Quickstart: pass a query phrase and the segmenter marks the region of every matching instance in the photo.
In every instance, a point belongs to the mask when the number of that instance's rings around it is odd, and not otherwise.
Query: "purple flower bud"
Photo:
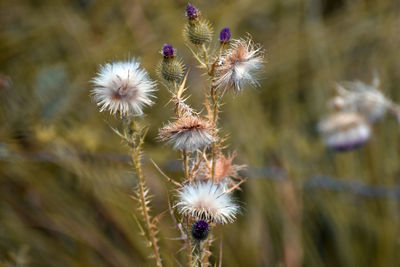
[[[230,31],[228,27],[226,27],[222,29],[220,33],[220,42],[223,43],[229,43],[231,36],[231,35]]]
[[[199,13],[198,9],[193,5],[192,4],[188,4],[186,8],[186,15],[190,21],[191,20],[196,19],[198,17]]]
[[[209,225],[206,221],[202,220],[200,220],[193,223],[191,233],[193,238],[198,241],[202,241],[206,239],[208,235],[209,231]]]
[[[162,51],[164,57],[168,58],[176,56],[175,55],[175,50],[172,45],[165,43],[167,44],[164,44]]]

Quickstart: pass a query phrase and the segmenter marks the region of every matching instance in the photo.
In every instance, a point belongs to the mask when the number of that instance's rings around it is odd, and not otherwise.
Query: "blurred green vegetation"
[[[399,189],[400,167],[400,139],[398,122],[389,115],[374,128],[374,137],[365,147],[352,152],[336,154],[325,149],[318,136],[315,126],[321,116],[327,113],[326,101],[333,95],[333,86],[335,81],[359,79],[369,83],[375,70],[380,76],[384,93],[394,101],[400,102],[400,4],[393,0],[285,0],[252,0],[224,1],[192,1],[214,24],[216,32],[227,25],[236,39],[247,32],[266,48],[268,61],[260,88],[247,90],[238,96],[227,95],[221,116],[222,132],[229,135],[230,151],[238,151],[238,163],[249,165],[248,180],[236,197],[243,203],[243,213],[235,223],[216,230],[216,237],[223,235],[223,266],[291,266],[287,260],[288,255],[302,255],[302,266],[318,266],[385,267],[400,266],[400,196]],[[107,114],[100,114],[90,98],[91,80],[101,63],[138,56],[153,78],[161,47],[166,41],[174,45],[190,70],[189,80],[192,105],[200,109],[204,82],[201,75],[183,42],[182,33],[186,1],[28,0],[2,0],[0,7],[0,266],[151,266],[154,262],[146,257],[151,253],[145,246],[134,219],[136,203],[128,196],[137,181],[128,160],[127,150],[105,122],[117,125],[116,120]],[[164,211],[168,208],[166,200],[167,184],[149,162],[150,157],[176,178],[180,177],[178,155],[167,146],[156,141],[157,129],[172,116],[166,90],[159,86],[156,105],[147,109],[146,121],[151,125],[144,158],[146,178],[154,195],[154,215]],[[169,240],[178,236],[169,217],[165,215],[162,221],[161,244],[164,261],[169,266],[177,266],[175,259],[183,259],[179,241]],[[311,183],[316,175],[328,176],[317,183]],[[214,244],[214,261],[218,254],[219,241]],[[294,196],[287,186],[294,185]]]

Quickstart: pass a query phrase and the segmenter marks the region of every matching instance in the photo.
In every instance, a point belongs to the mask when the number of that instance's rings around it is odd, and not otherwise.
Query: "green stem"
[[[209,73],[209,68],[208,53],[204,43],[202,45],[203,55],[204,61],[207,69],[207,73]]]

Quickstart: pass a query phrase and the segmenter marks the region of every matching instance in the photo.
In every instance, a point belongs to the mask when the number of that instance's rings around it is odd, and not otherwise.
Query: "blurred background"
[[[243,203],[243,213],[236,222],[215,231],[216,238],[223,236],[223,266],[356,266],[390,267],[400,266],[400,127],[395,118],[389,115],[374,127],[374,137],[365,147],[346,153],[335,153],[326,149],[319,138],[316,125],[321,116],[328,114],[326,103],[334,93],[334,82],[346,80],[372,81],[374,71],[380,75],[383,93],[395,102],[400,102],[400,4],[394,0],[280,0],[202,1],[192,1],[213,24],[217,34],[224,27],[229,26],[234,39],[250,32],[255,41],[265,47],[267,62],[260,88],[245,90],[240,96],[226,95],[221,118],[222,134],[229,134],[229,152],[238,152],[237,163],[250,166],[243,174],[249,178],[236,198]],[[129,196],[137,180],[129,162],[128,149],[110,129],[106,122],[118,127],[117,119],[99,112],[90,97],[91,81],[100,64],[139,56],[152,77],[156,79],[155,68],[161,57],[159,52],[165,42],[173,44],[190,69],[189,82],[190,101],[194,107],[201,109],[204,82],[182,38],[186,1],[176,0],[129,1],[87,0],[2,0],[0,8],[0,266],[152,266],[153,262],[135,223],[136,204]],[[155,106],[146,109],[146,121],[150,126],[143,159],[147,181],[154,196],[154,215],[167,210],[167,184],[151,163],[152,158],[166,172],[177,179],[181,178],[179,155],[168,146],[156,141],[158,129],[172,117],[172,107],[167,104],[169,95],[160,84]],[[184,261],[184,253],[177,253],[182,243],[169,239],[179,236],[167,214],[161,221],[161,251],[166,266],[179,266],[176,260]],[[212,261],[218,261],[219,243],[215,241]]]

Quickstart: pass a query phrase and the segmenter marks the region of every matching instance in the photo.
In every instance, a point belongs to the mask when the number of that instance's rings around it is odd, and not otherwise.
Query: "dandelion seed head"
[[[221,62],[216,69],[216,79],[213,81],[216,87],[225,89],[233,88],[237,92],[242,91],[244,86],[248,84],[255,86],[259,86],[257,76],[263,65],[263,53],[260,47],[256,47],[250,37],[246,39],[232,40],[231,48],[226,51],[223,56]]]
[[[234,221],[239,210],[239,206],[234,203],[230,193],[225,192],[222,187],[210,181],[205,182],[199,182],[192,184],[185,185],[178,193],[178,201],[176,204],[177,209],[181,214],[192,217],[197,220],[204,220],[224,224]]]
[[[351,112],[341,112],[332,115],[326,118],[319,123],[318,128],[322,136],[324,142],[328,147],[337,151],[346,151],[357,148],[361,146],[369,140],[371,135],[371,129],[370,125],[364,116],[357,113]]]
[[[209,224],[204,220],[199,220],[195,222],[194,222],[192,226],[191,233],[192,237],[196,240],[198,241],[202,241],[206,239],[208,237],[209,231]]]
[[[95,78],[92,81],[95,87],[92,91],[93,98],[99,107],[101,112],[108,109],[112,115],[119,113],[121,117],[132,115],[142,115],[144,106],[149,106],[154,103],[151,99],[156,88],[156,84],[149,77],[148,73],[140,66],[140,62],[133,58],[128,61],[121,61],[107,64],[101,67]]]
[[[178,150],[195,151],[210,144],[214,141],[212,134],[213,129],[212,125],[208,122],[196,116],[187,115],[165,126],[160,130],[159,134],[159,138],[164,141],[166,141],[171,144],[173,144],[173,149]]]

